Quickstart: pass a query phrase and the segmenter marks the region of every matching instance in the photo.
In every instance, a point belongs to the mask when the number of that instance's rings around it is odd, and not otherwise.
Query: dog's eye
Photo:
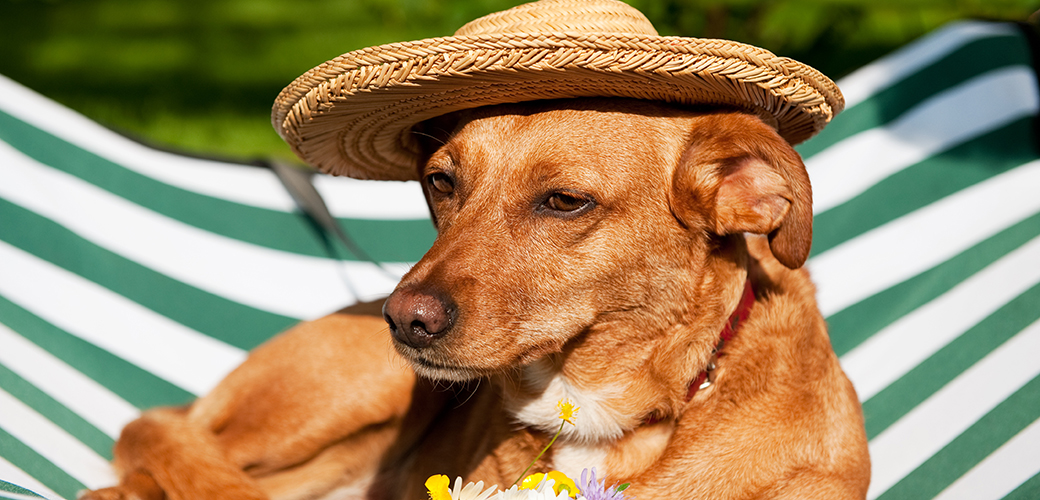
[[[543,204],[544,207],[555,212],[570,213],[579,212],[592,206],[592,200],[567,193],[562,193],[558,192],[550,195]]]
[[[432,173],[426,177],[425,181],[431,190],[444,194],[449,194],[453,192],[454,188],[454,183],[451,177],[444,173],[439,172],[435,173]]]

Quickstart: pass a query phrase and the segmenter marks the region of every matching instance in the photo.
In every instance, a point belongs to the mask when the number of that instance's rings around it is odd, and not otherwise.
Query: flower
[[[546,474],[538,473],[527,476],[521,483],[521,489],[534,489],[547,478],[551,480],[555,483],[553,489],[556,494],[567,493],[569,497],[573,498],[577,495],[579,491],[574,481],[565,474],[559,471],[554,470]]]
[[[560,410],[559,418],[561,419],[560,427],[550,441],[519,476],[513,483],[514,486],[519,482],[542,456],[555,442],[561,434],[565,423],[569,423],[572,425],[576,425],[573,421],[579,408],[574,406],[569,400],[559,400],[557,406]],[[568,479],[572,486],[574,481]]]
[[[562,432],[565,423],[576,425],[574,421],[579,407],[575,407],[569,400],[560,400],[557,404],[560,414],[561,423],[556,433],[548,443],[521,474],[511,487],[504,491],[497,491],[497,485],[484,490],[482,482],[470,483],[463,487],[461,477],[456,478],[454,488],[449,490],[449,478],[444,475],[436,475],[429,477],[425,484],[431,500],[623,500],[629,500],[622,492],[628,485],[618,487],[614,485],[608,490],[605,486],[605,482],[596,482],[595,469],[584,469],[580,478],[583,485],[580,489],[573,480],[560,471],[554,471],[525,475],[541,457],[555,442]]]
[[[431,500],[451,500],[451,495],[448,486],[450,482],[449,478],[445,475],[434,475],[429,477],[425,483]]]
[[[546,475],[542,473],[536,473],[528,476],[523,479],[520,484],[520,489],[530,489],[532,490],[537,488],[537,486],[541,484]]]
[[[449,490],[450,481],[446,475],[436,475],[429,477],[425,484],[428,490],[431,500],[486,500],[493,494],[497,492],[497,484],[485,490],[483,488],[483,480],[476,483],[470,482],[463,488],[461,476],[456,478],[453,489]]]
[[[468,483],[464,488],[462,485],[462,478],[457,476],[451,495],[451,500],[485,500],[498,491],[496,484],[485,490],[483,488],[483,480],[476,483]]]
[[[560,400],[557,405],[560,410],[559,418],[565,422],[569,423],[572,425],[576,425],[573,420],[580,407],[576,407],[568,400]]]
[[[554,490],[555,481],[546,475],[543,475],[542,481],[533,488],[526,488],[515,485],[504,491],[500,492],[488,500],[571,500],[566,491],[558,493]]]
[[[588,469],[583,470],[580,476],[580,487],[581,495],[580,499],[587,500],[633,500],[623,494],[623,490],[627,488],[627,484],[620,487],[616,484],[608,488],[605,485],[605,480],[597,482],[595,474],[595,467],[590,470]]]

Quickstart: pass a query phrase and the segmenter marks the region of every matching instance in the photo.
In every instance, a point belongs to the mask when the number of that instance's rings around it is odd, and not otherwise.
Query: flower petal
[[[451,494],[449,489],[450,479],[445,475],[434,475],[429,477],[425,483],[431,500],[451,500]]]
[[[562,472],[553,470],[547,473],[547,477],[555,481],[554,491],[558,494],[564,491],[573,499],[579,492],[579,489],[572,479]]]
[[[559,418],[573,425],[575,425],[574,419],[576,414],[580,407],[576,407],[568,400],[560,400],[557,405],[560,412]]]

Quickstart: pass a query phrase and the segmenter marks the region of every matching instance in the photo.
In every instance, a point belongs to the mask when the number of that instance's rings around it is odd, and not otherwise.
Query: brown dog
[[[869,459],[859,403],[833,352],[806,273],[796,269],[807,259],[811,237],[811,194],[807,175],[797,153],[758,117],[727,109],[681,109],[619,98],[537,102],[465,111],[424,125],[430,146],[419,173],[439,234],[432,248],[403,279],[383,308],[391,336],[379,316],[344,312],[301,325],[263,345],[211,393],[186,409],[155,409],[127,427],[115,450],[121,485],[87,494],[88,499],[133,498],[425,498],[424,479],[438,473],[507,487],[559,428],[557,401],[570,398],[581,410],[535,470],[559,469],[573,476],[592,466],[611,483],[631,482],[627,495],[643,500],[674,498],[864,498],[869,480]]]

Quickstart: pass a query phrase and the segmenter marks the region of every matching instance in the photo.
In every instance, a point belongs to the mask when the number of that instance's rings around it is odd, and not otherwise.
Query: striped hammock
[[[119,430],[145,407],[185,403],[208,391],[258,344],[297,321],[322,316],[352,302],[384,296],[435,236],[418,185],[315,176],[312,180],[347,237],[341,238],[302,214],[272,169],[190,158],[150,149],[120,136],[0,76],[0,498],[74,498],[78,490],[107,486],[117,481],[107,463]],[[871,499],[1040,499],[1040,163],[1034,126],[1040,102],[1029,37],[1016,25],[972,22],[950,25],[840,81],[849,106],[825,131],[801,147],[814,187],[816,230],[810,265],[837,352],[863,403],[872,459]]]

